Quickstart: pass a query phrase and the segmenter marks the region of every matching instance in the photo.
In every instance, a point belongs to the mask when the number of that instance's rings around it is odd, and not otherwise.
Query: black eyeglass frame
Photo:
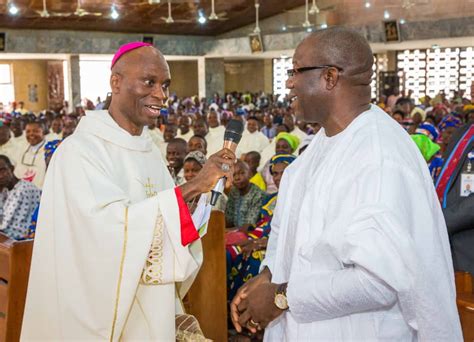
[[[314,66],[302,67],[298,68],[288,69],[287,72],[288,77],[292,77],[298,73],[301,73],[307,71],[321,69],[332,68],[336,68],[339,72],[343,71],[343,69],[339,67],[332,65],[321,65],[319,66]]]

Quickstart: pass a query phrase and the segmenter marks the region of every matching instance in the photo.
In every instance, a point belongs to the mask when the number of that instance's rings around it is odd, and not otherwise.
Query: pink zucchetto
[[[111,70],[116,63],[122,56],[128,52],[136,49],[142,47],[148,46],[152,46],[152,45],[148,43],[138,42],[132,42],[123,45],[119,48],[112,59],[111,68]]]

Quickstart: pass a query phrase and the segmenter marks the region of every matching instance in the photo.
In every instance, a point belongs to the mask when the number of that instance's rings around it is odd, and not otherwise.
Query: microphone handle
[[[211,190],[211,197],[210,204],[213,206],[215,206],[219,197],[222,193],[224,189],[227,178],[225,177],[221,177],[215,186],[213,190]]]
[[[224,190],[225,184],[227,180],[226,176],[219,179],[219,180],[212,191],[211,189],[211,198],[210,203],[213,207],[216,204],[219,197],[222,193]],[[235,152],[237,148],[237,144],[234,141],[230,140],[224,140],[223,148],[227,148]]]

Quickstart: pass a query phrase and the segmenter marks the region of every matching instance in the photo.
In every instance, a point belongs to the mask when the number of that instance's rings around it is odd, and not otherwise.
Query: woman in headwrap
[[[414,134],[423,135],[427,137],[434,143],[439,139],[440,133],[438,129],[435,126],[428,122],[425,122],[419,126]],[[438,150],[428,163],[429,170],[432,178],[435,183],[441,171],[442,166],[444,162],[439,147]],[[434,145],[439,146],[438,143]],[[418,137],[414,139],[419,139]],[[420,139],[420,144],[422,143]],[[422,147],[418,146],[420,149]]]
[[[292,155],[295,154],[300,143],[300,141],[298,137],[292,134],[285,132],[279,132],[275,139],[275,154],[288,154]],[[264,166],[261,172],[264,178],[265,182],[267,186],[266,191],[271,194],[277,191],[277,189],[273,181],[273,178],[270,171],[270,159]]]
[[[410,136],[419,149],[422,155],[428,164],[429,170],[434,182],[435,182],[439,174],[443,161],[440,155],[436,154],[440,151],[440,146],[431,140],[427,135],[423,134],[415,134]]]
[[[264,257],[269,235],[271,230],[271,221],[273,216],[273,212],[277,201],[277,192],[267,197],[262,206],[259,219],[256,224],[246,228],[245,231],[240,232],[241,240],[236,243],[227,238],[226,245],[228,286],[228,297],[230,301],[233,298],[239,288],[247,281],[259,273],[260,264]],[[278,189],[285,168],[297,158],[290,154],[276,154],[270,161],[270,170],[275,184]]]
[[[441,146],[441,153],[443,153],[450,142],[452,136],[456,129],[462,126],[462,122],[459,118],[451,114],[447,114],[441,121],[438,126],[438,128],[441,133],[436,142]]]

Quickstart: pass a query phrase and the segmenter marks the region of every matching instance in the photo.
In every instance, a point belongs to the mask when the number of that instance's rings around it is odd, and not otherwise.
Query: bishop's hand
[[[220,178],[225,177],[227,178],[227,182],[232,182],[234,166],[236,159],[235,153],[228,149],[225,148],[211,156],[197,175],[190,181],[180,186],[181,191],[184,199],[188,201],[198,195],[211,191]]]

